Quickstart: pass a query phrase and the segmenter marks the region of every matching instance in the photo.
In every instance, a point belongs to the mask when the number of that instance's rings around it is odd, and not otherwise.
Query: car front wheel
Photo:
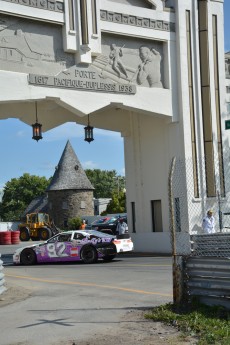
[[[81,251],[81,259],[82,259],[84,263],[89,264],[95,263],[96,262],[98,258],[97,251],[91,246],[84,246]]]
[[[20,259],[21,263],[24,265],[32,265],[36,263],[36,255],[34,251],[32,251],[34,250],[30,248],[26,248],[21,252]]]

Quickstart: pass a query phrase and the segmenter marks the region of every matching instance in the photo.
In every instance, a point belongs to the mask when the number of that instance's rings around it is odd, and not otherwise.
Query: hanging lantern
[[[37,102],[35,102],[36,112],[36,123],[34,124],[32,124],[33,135],[32,139],[36,140],[37,141],[41,139],[42,139],[42,126],[39,122],[38,124],[37,111]]]
[[[93,135],[93,128],[91,125],[90,127],[89,116],[88,114],[88,124],[85,128],[84,126],[85,134],[85,139],[83,139],[89,143],[94,140]]]

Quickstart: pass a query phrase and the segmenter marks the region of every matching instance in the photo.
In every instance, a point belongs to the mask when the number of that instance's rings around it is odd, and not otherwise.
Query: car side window
[[[80,233],[75,233],[74,235],[74,239],[77,240],[81,240],[85,237]]]
[[[59,242],[70,242],[71,240],[71,234],[63,234],[59,236],[58,241]]]

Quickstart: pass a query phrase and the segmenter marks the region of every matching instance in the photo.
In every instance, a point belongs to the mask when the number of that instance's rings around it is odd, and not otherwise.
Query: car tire
[[[35,264],[37,260],[36,259],[36,254],[33,249],[29,248],[26,248],[21,252],[20,259],[21,264],[26,265],[31,265]]]
[[[44,241],[48,240],[52,235],[51,230],[47,228],[41,228],[39,231],[39,238]]]
[[[20,241],[25,242],[23,241],[28,241],[30,240],[30,236],[29,229],[25,227],[23,228],[21,228],[20,231],[20,235],[19,237]]]
[[[97,262],[98,258],[98,255],[96,249],[94,247],[86,245],[86,246],[83,247],[81,251],[81,258],[83,262],[87,264],[91,264]]]

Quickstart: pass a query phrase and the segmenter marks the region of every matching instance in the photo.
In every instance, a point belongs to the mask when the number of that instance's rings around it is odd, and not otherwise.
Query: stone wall
[[[60,228],[64,228],[67,224],[69,219],[77,217],[82,217],[86,215],[90,216],[94,216],[93,197],[93,191],[85,190],[81,191],[69,190],[64,190],[62,191],[50,191],[48,194],[48,201],[49,213],[54,221],[55,225]]]

